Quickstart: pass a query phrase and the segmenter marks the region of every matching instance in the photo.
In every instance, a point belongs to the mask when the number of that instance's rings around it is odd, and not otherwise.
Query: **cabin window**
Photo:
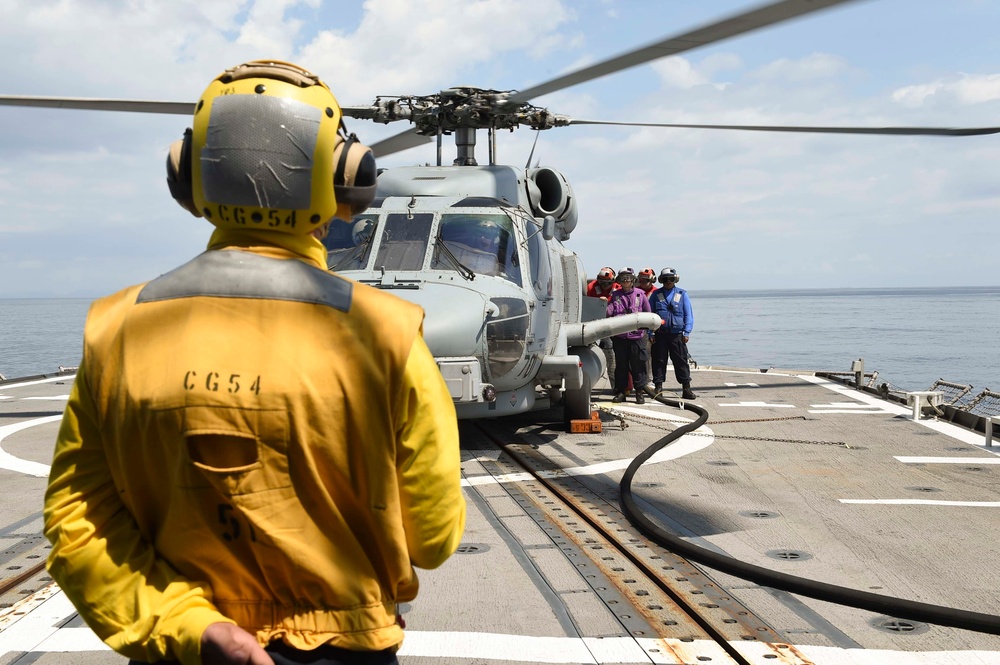
[[[376,269],[383,267],[388,271],[418,271],[422,269],[434,215],[425,213],[411,215],[399,213],[387,215],[374,265]]]
[[[528,228],[531,235],[527,242],[530,270],[533,289],[539,298],[552,298],[552,273],[547,242],[542,235],[541,228],[534,228],[529,223]]]
[[[510,219],[506,215],[478,214],[446,214],[442,216],[438,232],[438,244],[432,257],[431,270],[456,270],[455,261],[476,274],[500,277],[521,286],[522,282],[518,246]]]
[[[368,214],[355,216],[351,222],[345,222],[339,219],[335,219],[331,222],[327,236],[322,241],[328,251],[328,268],[335,271],[354,270],[361,270],[367,265],[374,234],[377,228],[378,216]]]

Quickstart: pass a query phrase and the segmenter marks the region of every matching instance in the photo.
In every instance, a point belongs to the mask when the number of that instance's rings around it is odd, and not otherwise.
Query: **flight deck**
[[[633,458],[696,415],[652,400],[614,404],[603,380],[592,393],[602,432],[565,433],[560,409],[498,419],[461,422],[463,484],[468,506],[467,526],[459,551],[438,570],[420,571],[421,591],[416,601],[399,607],[408,627],[399,659],[403,663],[866,663],[1000,663],[1000,637],[860,610],[766,587],[687,561],[645,537],[621,514],[618,483]],[[868,592],[994,615],[1000,614],[1000,579],[993,573],[1000,549],[995,533],[1000,502],[1000,457],[981,435],[926,415],[914,421],[912,409],[811,374],[703,369],[694,371],[695,402],[709,411],[708,422],[661,449],[637,472],[632,488],[637,503],[651,521],[691,544],[775,571]],[[0,383],[0,478],[4,495],[0,519],[0,665],[126,663],[94,636],[41,567],[48,549],[41,532],[41,505],[54,439],[73,376],[63,375]]]

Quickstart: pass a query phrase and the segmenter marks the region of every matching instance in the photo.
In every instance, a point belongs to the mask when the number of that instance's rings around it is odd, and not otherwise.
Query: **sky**
[[[793,135],[695,130],[576,126],[543,132],[535,152],[541,163],[564,173],[579,200],[580,223],[566,245],[579,254],[591,276],[602,267],[676,267],[688,289],[858,288],[999,285],[1000,136],[960,138]],[[248,0],[4,0],[0,5],[0,94],[196,101],[211,79],[234,64],[263,57],[297,62],[323,77],[343,105],[366,105],[378,95],[427,94],[456,85],[523,90],[561,74],[757,5],[753,2],[726,0],[625,1],[621,0]],[[532,100],[554,112],[589,120],[761,124],[969,126],[1000,126],[1000,2],[983,0],[859,0]],[[95,297],[162,274],[202,251],[213,227],[174,204],[165,185],[165,153],[191,122],[182,116],[0,108],[0,297]],[[528,129],[498,136],[499,161],[524,166],[536,135]],[[381,159],[382,167],[432,162],[436,153],[432,143]],[[407,127],[348,121],[348,127],[370,145]]]

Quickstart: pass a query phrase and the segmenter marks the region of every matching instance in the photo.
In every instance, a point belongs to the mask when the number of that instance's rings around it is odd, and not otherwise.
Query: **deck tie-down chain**
[[[790,443],[798,443],[814,445],[825,445],[842,447],[846,449],[853,449],[847,442],[833,441],[820,441],[733,435],[728,435],[713,433],[689,432],[687,436],[707,436],[739,440]],[[662,419],[631,413],[626,414],[615,409],[598,405],[597,410],[606,413],[617,420],[622,430],[628,428],[628,419],[635,419],[655,428],[667,431],[673,431],[676,427],[664,426]],[[804,416],[783,417],[735,420],[711,421],[704,425],[713,425],[739,423],[768,422],[796,420],[807,420]]]

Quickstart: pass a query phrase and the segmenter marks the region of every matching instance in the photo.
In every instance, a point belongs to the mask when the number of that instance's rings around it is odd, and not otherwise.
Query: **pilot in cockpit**
[[[492,275],[499,275],[504,267],[498,254],[501,234],[506,232],[491,220],[471,219],[456,219],[443,222],[440,234],[441,239],[462,264],[477,274]]]

